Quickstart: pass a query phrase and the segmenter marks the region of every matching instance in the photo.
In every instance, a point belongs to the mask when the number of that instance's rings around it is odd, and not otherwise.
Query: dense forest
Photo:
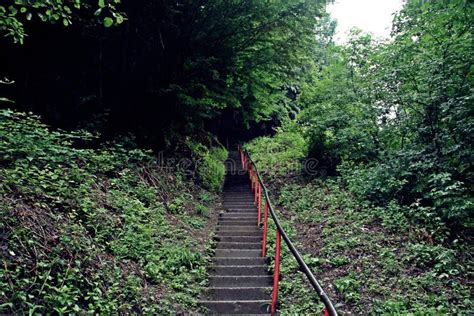
[[[0,193],[0,314],[162,314],[202,312],[196,301],[207,282],[206,265],[213,251],[212,232],[216,223],[228,152],[241,144],[256,163],[270,190],[286,228],[341,314],[473,314],[472,289],[474,110],[473,102],[474,14],[471,0],[407,0],[393,18],[390,40],[380,40],[361,30],[353,29],[346,44],[334,43],[337,22],[326,12],[326,1],[306,0],[189,0],[131,1],[109,0],[8,0],[0,4]],[[322,308],[292,257],[283,255],[279,308],[280,314],[310,314]]]

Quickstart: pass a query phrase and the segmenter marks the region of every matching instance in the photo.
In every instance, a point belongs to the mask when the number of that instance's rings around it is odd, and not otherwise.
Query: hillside
[[[1,160],[1,225],[0,314],[20,314],[52,312],[62,314],[92,312],[102,314],[133,313],[147,314],[197,311],[196,300],[207,279],[206,268],[211,230],[215,221],[215,207],[220,201],[215,192],[206,190],[196,184],[189,175],[193,170],[168,169],[159,163],[151,152],[135,147],[131,138],[127,138],[105,143],[96,143],[92,135],[82,131],[72,132],[53,130],[40,122],[39,117],[3,109],[0,113],[0,128],[3,137],[0,144]]]

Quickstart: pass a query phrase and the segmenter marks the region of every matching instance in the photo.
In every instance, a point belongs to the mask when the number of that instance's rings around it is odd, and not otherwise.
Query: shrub
[[[196,174],[198,179],[204,188],[213,191],[218,191],[221,187],[223,183],[225,175],[225,168],[224,163],[228,156],[228,153],[226,149],[222,147],[216,147],[208,148],[202,144],[188,140],[187,144],[190,149],[193,156],[196,161]]]
[[[307,143],[303,137],[298,124],[293,121],[287,121],[282,127],[278,128],[277,132],[274,137],[260,137],[253,140],[244,146],[248,150],[252,158],[257,164],[261,172],[270,176],[281,176],[298,173],[302,172],[302,161],[307,153]]]
[[[211,194],[158,167],[150,151],[135,148],[129,139],[101,144],[99,148],[86,148],[93,136],[85,132],[52,131],[34,115],[0,109],[0,194],[0,244],[2,259],[0,270],[0,314],[168,314],[181,308],[195,310],[194,299],[200,291],[199,285],[204,281],[206,257],[196,250],[196,243],[189,237],[193,228],[184,221],[203,223],[206,219],[202,216],[196,216],[191,205],[198,204],[198,212],[204,213],[203,207],[190,192],[201,192],[203,203],[214,200]],[[171,218],[170,212],[182,213],[186,211],[190,214]],[[170,304],[166,300],[165,293],[175,296]],[[222,151],[214,154],[222,159]]]

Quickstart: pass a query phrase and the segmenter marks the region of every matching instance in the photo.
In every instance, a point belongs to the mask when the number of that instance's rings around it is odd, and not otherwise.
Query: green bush
[[[228,156],[228,153],[226,149],[222,147],[216,147],[208,148],[201,143],[193,142],[188,140],[187,144],[191,151],[197,165],[195,169],[197,177],[204,188],[213,191],[219,191],[224,181],[225,173],[225,168],[224,163]]]
[[[135,148],[129,138],[103,144],[97,149],[87,148],[93,136],[85,132],[52,131],[34,115],[5,110],[0,110],[0,130],[2,137],[0,144],[0,242],[2,249],[2,264],[0,268],[0,314],[135,314],[169,313],[180,309],[197,310],[195,300],[205,279],[206,257],[196,250],[196,241],[189,237],[193,230],[203,226],[206,220],[202,204],[213,200],[213,195],[160,168],[150,151]],[[223,158],[223,151],[212,151],[214,157]],[[175,296],[168,303],[165,295]],[[169,213],[181,213],[179,219]],[[189,192],[200,193],[199,199]]]
[[[274,137],[270,137],[266,136],[257,138],[245,145],[245,149],[250,153],[251,157],[257,164],[261,173],[271,176],[281,176],[290,174],[299,174],[302,170],[302,160],[307,156],[307,143],[302,135],[300,126],[295,121],[287,121],[282,127],[278,128],[277,132]]]

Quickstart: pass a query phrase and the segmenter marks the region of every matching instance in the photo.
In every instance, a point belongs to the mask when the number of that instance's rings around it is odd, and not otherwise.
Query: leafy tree
[[[386,203],[394,199],[403,204],[419,204],[431,208],[446,221],[454,225],[471,226],[468,220],[473,201],[470,192],[473,181],[472,154],[473,115],[472,108],[472,28],[473,6],[466,1],[433,1],[422,3],[410,1],[394,19],[393,30],[393,41],[384,43],[374,43],[369,36],[354,29],[347,45],[343,47],[331,45],[326,49],[329,63],[320,65],[303,87],[299,103],[303,110],[299,118],[309,143],[309,155],[318,159],[321,167],[333,172],[339,169],[354,191],[378,203]]]
[[[23,43],[26,35],[24,25],[26,21],[30,21],[35,18],[39,18],[42,22],[61,23],[67,26],[73,23],[74,10],[78,10],[84,7],[91,10],[93,6],[84,1],[78,0],[69,1],[65,0],[41,0],[37,1],[21,0],[9,0],[10,3],[4,4],[0,6],[0,32],[14,39],[15,43]],[[97,9],[94,14],[97,16],[101,15],[102,11],[107,11],[106,15],[100,17],[106,27],[112,26],[114,23],[121,24],[124,20],[124,15],[117,11],[116,5],[120,3],[120,0],[99,0]]]

